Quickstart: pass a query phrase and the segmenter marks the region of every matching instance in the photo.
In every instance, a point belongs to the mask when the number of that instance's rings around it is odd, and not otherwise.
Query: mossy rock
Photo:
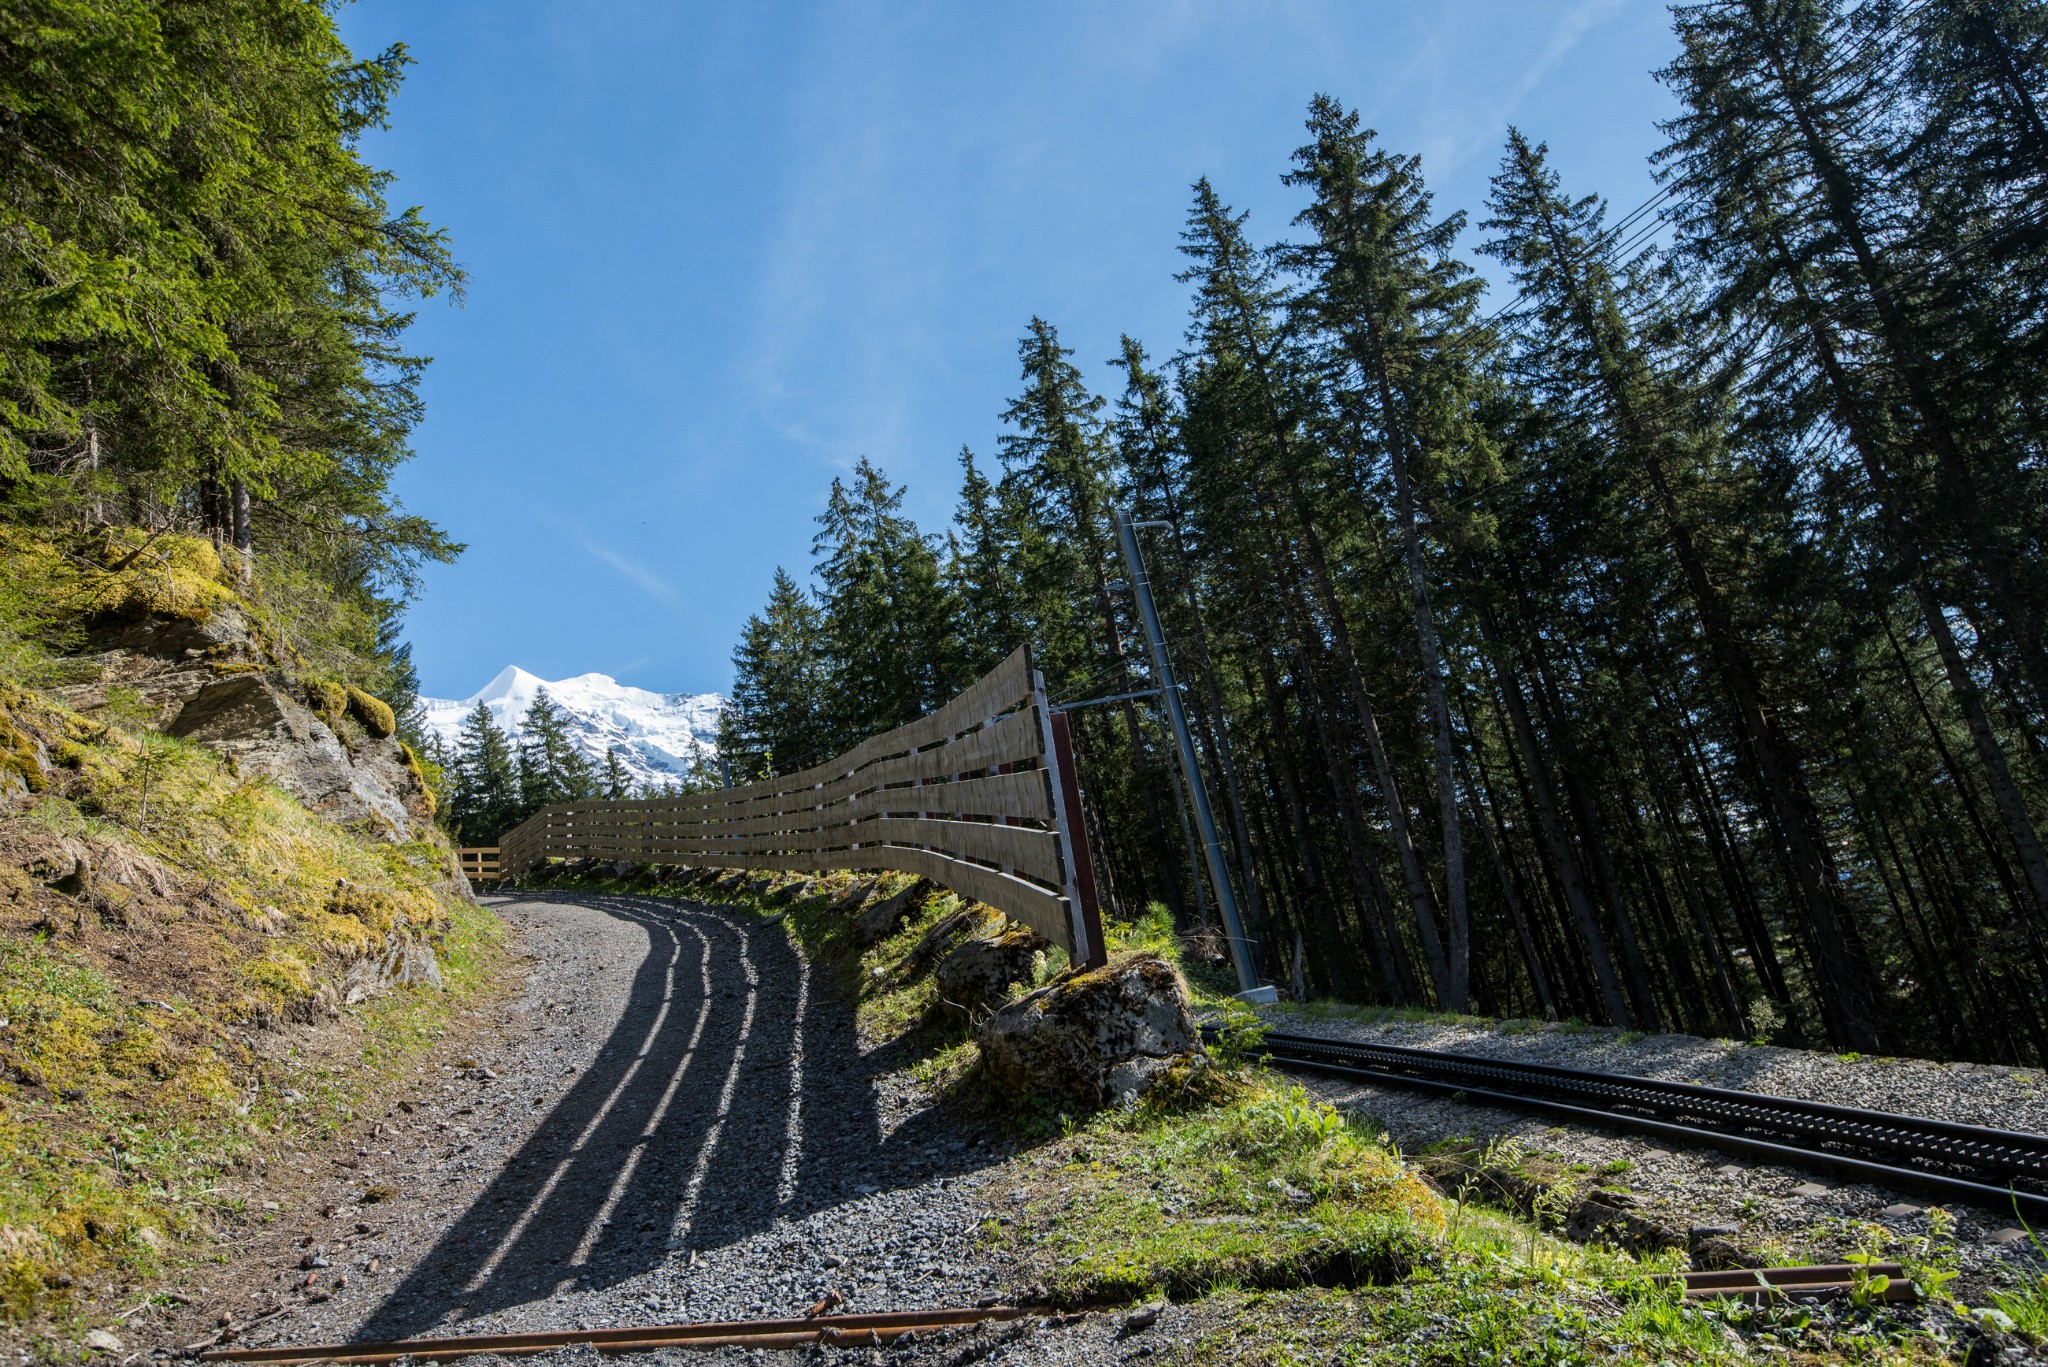
[[[343,880],[337,883],[324,908],[330,916],[351,918],[373,932],[387,934],[400,928],[424,928],[432,926],[439,919],[440,909],[431,896],[422,892],[404,893],[368,888]]]
[[[417,784],[426,817],[430,819],[435,815],[438,805],[432,785],[423,769],[418,755],[409,744],[401,741],[399,745],[403,762],[408,772]]]
[[[347,709],[349,700],[348,691],[345,686],[333,680],[317,678],[305,681],[305,693],[308,705],[318,714],[326,718],[338,719]]]
[[[30,793],[43,791],[47,784],[36,740],[16,725],[5,710],[0,710],[0,774],[11,774],[18,778]]]
[[[934,974],[942,1003],[955,1010],[975,1015],[1001,1004],[1013,983],[1031,983],[1035,967],[1051,943],[1026,925],[1010,923],[991,935],[965,940],[940,961]]]
[[[396,731],[396,719],[391,706],[353,685],[346,689],[348,711],[371,736],[382,739],[390,736]]]
[[[88,616],[133,620],[155,615],[204,622],[218,609],[235,601],[232,580],[210,540],[174,534],[151,538],[138,531],[125,530],[109,538],[99,557],[105,573],[83,577],[76,586],[77,607]]]

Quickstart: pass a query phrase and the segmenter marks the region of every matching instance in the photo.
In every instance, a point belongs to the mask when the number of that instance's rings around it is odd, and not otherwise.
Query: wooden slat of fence
[[[1033,927],[1048,939],[1072,952],[1073,938],[1067,919],[1065,899],[1036,885],[1014,877],[930,851],[893,846],[882,846],[859,851],[865,867],[884,868],[916,873],[971,899],[993,906]]]
[[[1062,884],[1064,876],[1056,835],[1050,831],[983,823],[907,818],[877,818],[852,828],[864,838],[898,844],[926,846],[948,854],[990,861],[1055,886]]]
[[[860,818],[918,811],[959,816],[1010,817],[1050,821],[1053,811],[1045,771],[1038,770],[913,786],[880,789],[849,800],[848,809]]]
[[[1028,652],[1020,648],[959,696],[925,717],[867,740],[843,756],[844,770],[859,768],[881,758],[916,749],[950,737],[1007,710],[1029,697],[1032,691]]]

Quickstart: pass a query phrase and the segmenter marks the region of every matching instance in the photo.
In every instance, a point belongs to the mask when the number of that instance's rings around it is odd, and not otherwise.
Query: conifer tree
[[[911,721],[947,701],[954,678],[951,610],[934,545],[901,511],[904,490],[891,484],[881,470],[864,457],[857,462],[850,482],[835,478],[814,539],[821,613],[820,632],[832,669],[827,682],[827,713],[832,741],[823,759],[867,736]]]
[[[1298,150],[1287,183],[1308,188],[1314,201],[1295,219],[1311,236],[1286,252],[1291,266],[1305,278],[1294,304],[1333,345],[1337,384],[1353,387],[1362,427],[1386,461],[1393,484],[1393,516],[1406,562],[1409,599],[1432,738],[1445,883],[1446,944],[1431,960],[1439,968],[1438,997],[1449,1010],[1465,1010],[1469,999],[1469,911],[1448,685],[1422,525],[1425,517],[1442,529],[1449,509],[1445,495],[1485,485],[1494,464],[1486,435],[1475,417],[1484,331],[1475,326],[1479,280],[1450,251],[1465,222],[1462,213],[1435,219],[1416,156],[1395,156],[1380,149],[1357,116],[1326,95],[1312,101],[1307,128],[1313,140]]]
[[[733,655],[734,685],[720,717],[717,753],[732,769],[734,782],[746,782],[773,774],[792,772],[820,762],[835,753],[827,710],[830,673],[820,612],[811,595],[779,567],[764,612],[749,617]]]
[[[540,689],[521,720],[518,749],[520,798],[527,815],[549,804],[587,800],[596,795],[599,781],[589,762],[569,736],[566,718],[545,689]]]
[[[1035,316],[1017,345],[1023,389],[1002,412],[1007,429],[997,440],[1018,528],[1013,573],[1025,601],[1038,665],[1056,684],[1109,680],[1108,692],[1129,692],[1134,678],[1124,645],[1126,607],[1109,589],[1110,567],[1116,554],[1110,526],[1112,453],[1101,419],[1104,400],[1090,391],[1052,323]],[[1123,727],[1119,759],[1093,768],[1095,787],[1117,807],[1143,811],[1145,824],[1144,859],[1132,872],[1138,894],[1157,888],[1180,911],[1179,880],[1165,875],[1171,856],[1144,726],[1133,698],[1117,704]],[[1107,741],[1093,716],[1075,723],[1100,748]]]
[[[523,819],[519,768],[510,739],[481,701],[463,720],[452,758],[449,823],[465,843],[485,845],[496,844],[500,835]]]
[[[962,486],[952,528],[948,530],[944,577],[946,591],[956,606],[955,644],[959,655],[954,685],[960,688],[991,669],[1031,636],[1022,588],[1014,571],[1025,533],[1020,485],[1012,481],[993,482],[981,470],[971,450],[963,446],[960,455]]]
[[[635,784],[613,747],[607,746],[603,772],[599,785],[602,796],[608,800],[618,801],[635,795]]]

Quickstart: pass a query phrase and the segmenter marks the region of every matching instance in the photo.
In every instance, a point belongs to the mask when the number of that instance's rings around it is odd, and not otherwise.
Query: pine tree
[[[960,454],[962,486],[952,528],[948,531],[944,573],[945,589],[957,608],[955,644],[958,651],[958,670],[952,685],[962,687],[989,671],[1031,637],[1022,588],[1013,570],[1025,535],[1019,485],[1011,481],[992,482],[981,470],[971,450],[963,446]]]
[[[602,796],[608,800],[617,801],[635,795],[635,784],[613,747],[608,746],[605,755],[604,768],[599,787]]]
[[[821,611],[821,635],[833,666],[826,690],[833,750],[844,749],[868,736],[914,720],[948,700],[957,671],[952,665],[951,609],[934,544],[901,514],[904,490],[890,484],[884,473],[864,457],[856,465],[850,482],[835,478],[814,540]]]
[[[1337,384],[1357,387],[1352,400],[1377,450],[1391,470],[1394,515],[1406,563],[1409,600],[1434,748],[1433,765],[1445,877],[1446,944],[1431,955],[1440,1001],[1450,1010],[1465,1010],[1469,1000],[1470,921],[1447,675],[1422,524],[1426,509],[1442,537],[1455,494],[1487,483],[1494,459],[1475,412],[1480,382],[1476,363],[1487,342],[1474,314],[1480,283],[1451,250],[1465,223],[1462,213],[1436,219],[1415,157],[1394,156],[1375,146],[1375,136],[1333,98],[1317,96],[1307,124],[1313,140],[1298,150],[1286,183],[1309,188],[1315,199],[1295,220],[1311,237],[1286,253],[1291,266],[1307,279],[1294,304],[1333,344]]]
[[[520,798],[528,815],[549,804],[588,800],[596,795],[599,781],[589,762],[569,736],[567,719],[545,689],[540,689],[521,720],[518,748]]]
[[[448,822],[466,844],[495,845],[502,834],[523,819],[519,769],[510,738],[496,722],[487,706],[479,702],[463,721],[453,753]]]
[[[1254,445],[1244,476],[1292,534],[1274,547],[1274,587],[1285,593],[1293,638],[1305,644],[1329,637],[1337,667],[1343,671],[1407,892],[1420,941],[1438,984],[1453,982],[1435,920],[1435,897],[1418,848],[1352,622],[1354,610],[1338,586],[1328,532],[1341,524],[1326,514],[1319,491],[1333,480],[1327,453],[1313,441],[1303,422],[1315,402],[1313,368],[1283,324],[1284,292],[1269,259],[1251,246],[1244,233],[1245,217],[1228,208],[1205,179],[1195,186],[1195,203],[1182,234],[1182,251],[1197,263],[1180,277],[1198,285],[1189,337],[1203,347],[1217,374],[1235,374],[1239,421]]]
[[[747,620],[733,655],[734,685],[720,717],[717,753],[732,768],[733,781],[742,783],[773,774],[792,772],[822,761],[836,752],[827,714],[830,673],[820,611],[814,600],[785,570],[777,568],[767,607]]]

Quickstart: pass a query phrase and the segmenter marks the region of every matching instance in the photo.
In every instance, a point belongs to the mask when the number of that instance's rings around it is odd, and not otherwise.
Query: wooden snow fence
[[[500,865],[512,878],[553,858],[785,871],[892,870],[917,874],[1025,923],[1068,951],[1075,962],[1101,960],[1102,946],[1085,846],[1073,845],[1080,821],[1070,751],[1025,647],[957,697],[924,718],[875,737],[814,768],[740,787],[668,798],[550,804],[500,839]]]

